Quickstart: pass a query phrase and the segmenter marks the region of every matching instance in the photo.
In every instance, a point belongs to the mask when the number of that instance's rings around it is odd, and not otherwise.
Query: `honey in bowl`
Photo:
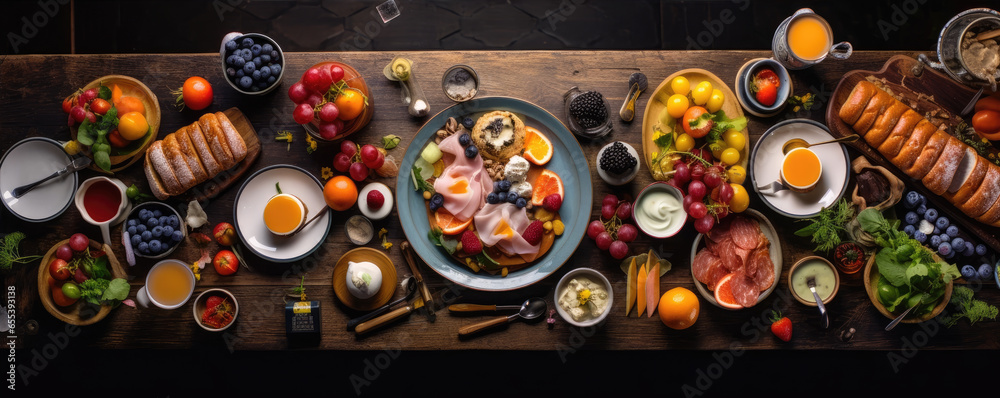
[[[298,198],[293,195],[283,193],[278,194],[271,198],[265,206],[263,213],[263,219],[266,227],[273,233],[279,235],[289,235],[299,230],[304,224],[307,211],[305,206]]]
[[[794,20],[789,27],[787,40],[790,49],[795,56],[805,60],[815,60],[823,57],[829,50],[832,43],[831,35],[828,27],[821,19],[811,16],[804,16]]]
[[[783,161],[781,169],[781,178],[792,190],[799,191],[808,191],[815,187],[819,180],[822,174],[822,164],[818,156],[812,151],[806,148],[795,148],[787,153]]]

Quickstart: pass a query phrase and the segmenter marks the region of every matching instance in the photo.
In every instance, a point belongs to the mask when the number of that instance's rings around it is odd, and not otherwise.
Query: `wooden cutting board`
[[[959,121],[957,114],[966,106],[976,93],[973,89],[954,81],[945,75],[923,65],[919,60],[903,55],[897,55],[890,58],[879,71],[854,70],[846,73],[836,87],[829,102],[826,114],[826,123],[834,137],[841,137],[856,133],[853,128],[842,121],[839,116],[839,110],[857,83],[872,77],[878,79],[895,94],[902,98],[905,103],[923,115],[938,111],[936,119],[941,119],[949,132]],[[1000,251],[1000,228],[985,225],[967,216],[943,198],[931,192],[919,181],[909,177],[862,139],[851,143],[844,143],[863,153],[873,164],[883,166],[904,181],[909,189],[915,190],[926,196],[931,204],[950,219],[960,224],[968,234],[983,242],[994,250]]]
[[[245,175],[260,156],[261,150],[261,144],[254,128],[245,115],[236,107],[222,111],[230,120],[235,129],[240,133],[247,147],[247,154],[243,160],[231,168],[221,173],[173,198],[185,202],[196,200],[200,202],[214,198],[233,185]],[[143,166],[153,173],[152,166],[149,162],[145,162]]]

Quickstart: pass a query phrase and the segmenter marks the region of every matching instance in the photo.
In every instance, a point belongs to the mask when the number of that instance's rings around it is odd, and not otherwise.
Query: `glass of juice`
[[[808,8],[803,8],[784,20],[776,30],[772,42],[772,49],[775,59],[790,70],[804,69],[823,61],[828,56],[838,59],[848,59],[854,50],[849,42],[844,42],[833,44],[832,30],[826,20]]]
[[[807,148],[795,148],[787,153],[784,157],[780,171],[780,177],[783,183],[792,191],[803,193],[808,192],[815,188],[821,178],[822,172],[822,163],[817,155],[812,151]]]
[[[152,267],[147,275],[144,286],[138,291],[136,298],[137,303],[144,308],[149,308],[150,304],[163,309],[171,310],[183,306],[192,296],[195,285],[195,277],[188,265],[178,260],[168,259],[157,263]]]

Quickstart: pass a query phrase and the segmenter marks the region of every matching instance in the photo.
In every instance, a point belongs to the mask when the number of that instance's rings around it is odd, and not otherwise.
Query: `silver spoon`
[[[973,110],[975,105],[983,93],[986,86],[982,86],[979,90],[972,98],[965,108],[961,111],[960,116],[964,116],[968,114]]]
[[[49,180],[83,169],[91,164],[91,158],[84,156],[76,158],[68,165],[64,168],[55,172],[48,176],[38,181],[18,187],[11,191],[12,196],[15,198],[19,198],[36,187]]]
[[[857,134],[852,134],[847,136],[817,143],[811,143],[799,138],[793,138],[787,141],[782,147],[783,154],[786,154],[793,149],[798,148],[807,148],[814,146],[831,143],[850,142],[856,141],[861,137]]]
[[[620,118],[625,122],[631,122],[635,115],[635,103],[640,94],[648,87],[648,80],[646,76],[640,72],[637,72],[630,75],[629,82],[629,91],[619,113]]]
[[[817,292],[816,287],[816,282],[814,276],[807,277],[807,284],[816,302],[820,312],[821,322],[821,326],[825,329],[829,327],[829,318],[828,313],[823,302],[820,298]]]
[[[523,303],[518,313],[507,316],[502,316],[474,324],[465,326],[459,329],[458,333],[459,337],[465,337],[479,332],[483,330],[511,322],[519,317],[528,320],[537,318],[543,314],[547,308],[547,305],[543,298],[534,297],[527,300]]]
[[[905,311],[900,315],[894,319],[886,326],[885,331],[890,331],[896,327],[907,315],[919,305],[919,303],[912,306]]]
[[[352,319],[347,322],[347,331],[353,331],[357,325],[374,318],[384,313],[392,307],[402,302],[409,300],[417,290],[414,276],[408,276],[401,282],[401,286],[405,289],[406,293],[403,297],[387,304],[367,314]]]

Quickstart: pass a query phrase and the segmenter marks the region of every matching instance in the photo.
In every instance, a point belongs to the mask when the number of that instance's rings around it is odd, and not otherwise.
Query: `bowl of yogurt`
[[[677,234],[685,225],[688,216],[682,207],[683,193],[678,189],[661,180],[647,185],[638,195],[633,205],[632,214],[638,228],[647,235],[654,238],[668,238]]]
[[[839,289],[839,275],[834,265],[824,258],[817,256],[808,256],[795,263],[790,270],[789,274],[788,285],[796,300],[805,305],[816,307],[817,303],[807,284],[807,278],[815,277],[817,294],[824,304],[828,304],[835,296]]]
[[[555,290],[555,300],[557,312],[568,323],[577,327],[588,327],[601,323],[607,316],[612,306],[613,300],[613,294],[609,280],[599,272],[591,268],[578,268],[569,272],[560,279]]]

